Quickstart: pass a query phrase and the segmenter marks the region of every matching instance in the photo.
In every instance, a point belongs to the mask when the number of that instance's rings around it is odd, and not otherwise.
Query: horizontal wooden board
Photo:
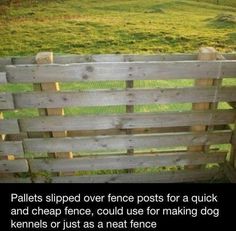
[[[191,102],[195,103],[202,102],[236,101],[236,87],[223,87],[218,89],[217,87],[193,87],[189,88],[181,88],[159,89],[137,89],[115,90],[96,90],[76,92],[37,92],[17,93],[13,94],[15,104],[15,108],[58,108],[62,107],[89,106],[101,106],[122,105],[155,104],[180,103],[186,103]],[[10,102],[10,96],[7,102]]]
[[[68,176],[52,177],[51,179],[47,179],[39,177],[35,178],[34,181],[36,183],[48,182],[55,183],[167,183],[190,182],[199,182],[204,181],[213,182],[216,180],[222,179],[224,177],[223,173],[220,168],[211,169],[207,170],[206,169],[196,170],[173,171],[169,171],[149,174],[121,174],[101,175],[79,176]]]
[[[14,104],[13,97],[11,93],[0,92],[0,110],[10,109],[14,109]]]
[[[229,53],[225,54],[222,54],[223,57],[228,60],[236,60],[236,53]]]
[[[27,172],[29,169],[27,160],[0,160],[0,173],[14,173]]]
[[[227,153],[220,152],[218,153],[213,153],[209,154],[201,153],[178,153],[143,155],[129,155],[98,157],[85,157],[70,159],[36,159],[30,160],[30,168],[32,172],[38,172],[42,171],[55,172],[85,171],[116,169],[144,168],[149,167],[177,166],[206,164],[211,163],[224,163],[225,159]]]
[[[124,80],[142,80],[175,79],[190,79],[194,78],[198,79],[206,78],[204,79],[224,77],[236,77],[236,61],[227,61],[185,61],[173,62],[169,61],[151,62],[116,62],[90,63],[68,64],[64,65],[60,64],[30,65],[19,65],[15,66],[11,65],[6,67],[7,77],[8,82],[13,83],[32,83],[55,82],[93,81]],[[220,73],[219,70],[223,70]]]
[[[80,55],[72,54],[62,55],[54,54],[54,63],[63,64],[72,63],[95,62],[125,62],[130,61],[128,62],[141,61],[180,61],[193,60],[197,60],[198,54],[196,53],[177,53],[173,54],[112,54],[84,55]],[[6,57],[0,58],[0,68],[2,66],[14,64],[14,65],[25,64],[36,64],[35,56],[17,56],[13,57]],[[228,60],[236,60],[236,53],[228,53],[226,54],[220,54]]]
[[[22,147],[22,142],[20,141],[1,141],[0,144],[0,156],[3,156],[11,154],[16,156],[18,157],[22,157],[24,154],[23,145]]]
[[[94,62],[123,62],[130,61],[128,62],[137,61],[178,61],[193,60],[197,60],[197,55],[199,54],[183,54],[179,53],[181,54],[160,54],[156,55],[128,54],[110,54],[80,55],[72,54],[62,55],[54,54],[54,63],[63,64],[75,63]],[[13,65],[26,64],[34,64],[36,63],[35,56],[17,56],[13,57],[10,57],[0,58],[0,67],[13,64]],[[234,56],[234,54],[227,54],[230,55],[230,59],[232,60]]]
[[[11,61],[13,65],[28,64],[36,64],[36,57],[34,56],[20,56],[18,57],[13,57],[12,56]]]
[[[71,131],[67,131],[67,136],[70,137],[75,137],[92,136],[96,136],[115,135],[122,135],[127,134],[127,129],[103,129],[101,130],[81,130]],[[132,134],[144,134],[159,133],[178,132],[188,132],[190,129],[190,127],[185,127],[172,127],[154,128],[143,128],[129,129],[132,130]]]
[[[7,83],[6,74],[5,72],[0,72],[0,84],[4,84]]]
[[[14,178],[0,178],[0,183],[32,183],[31,177],[30,179],[29,177],[25,178],[16,177]]]
[[[6,65],[11,65],[12,64],[11,59],[10,57],[4,57],[6,58],[2,57],[4,58],[0,58],[0,72],[5,72],[6,70]]]
[[[0,120],[0,133],[3,134],[15,134],[20,132],[17,120],[15,119],[4,119]]]
[[[54,63],[62,64],[73,63],[95,62],[125,62],[146,61],[179,61],[192,60],[196,60],[197,58],[197,54],[170,54],[150,55],[135,55],[129,54],[125,55],[115,54],[99,54],[97,55],[67,55],[55,56],[54,61]]]
[[[236,119],[236,110],[212,110],[207,111],[197,111],[175,112],[149,113],[130,113],[118,115],[75,116],[60,116],[40,117],[19,119],[19,123],[22,131],[64,131],[89,130],[112,129],[131,129],[135,128],[174,127],[184,126],[201,125],[211,125],[228,124],[233,123]]]
[[[26,139],[23,141],[24,145],[25,152],[55,152],[78,151],[97,151],[118,150],[123,149],[146,148],[155,148],[162,147],[196,145],[203,145],[220,144],[229,143],[232,133],[231,131],[216,131],[214,132],[200,132],[194,133],[190,132],[176,133],[156,134],[138,135],[128,135],[106,136],[85,137],[65,138]]]

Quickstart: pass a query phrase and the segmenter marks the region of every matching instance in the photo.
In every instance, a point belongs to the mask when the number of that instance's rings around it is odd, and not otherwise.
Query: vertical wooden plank
[[[126,105],[126,113],[133,113],[134,111],[134,105]],[[132,80],[128,81],[126,81],[126,86],[127,90],[129,88],[133,88],[134,86],[134,81]],[[134,149],[127,149],[127,155],[133,155],[134,153]],[[132,129],[126,129],[126,134],[127,134],[131,135],[132,133]],[[126,171],[127,173],[131,173],[134,172],[134,169],[127,169]]]
[[[58,91],[60,90],[59,83],[53,83],[55,82],[51,83],[48,83],[34,84],[34,90],[37,91]],[[38,65],[43,64],[49,64],[53,63],[53,53],[51,52],[41,52],[36,55],[36,62]],[[43,109],[38,109],[41,116],[54,116],[58,115],[62,116],[64,115],[64,111],[63,108],[56,108],[52,109],[50,108],[47,108]],[[73,158],[73,156],[72,152],[68,152],[64,153],[51,153],[47,154],[51,157],[58,158]],[[43,135],[46,137],[65,137],[67,136],[67,132],[65,131],[61,131],[63,132],[48,132]]]
[[[134,111],[134,105],[126,105],[126,113],[133,113]],[[126,88],[133,88],[134,82],[133,80],[129,81],[126,81]],[[132,149],[128,149],[127,152],[128,155],[132,155],[134,152],[134,150]],[[132,129],[127,129],[126,132],[126,134],[130,134],[128,135],[132,134]]]
[[[199,49],[198,60],[203,61],[212,61],[217,59],[217,52],[214,48],[210,47],[203,47]],[[217,84],[221,84],[219,80],[207,79],[198,79],[196,80],[195,81],[195,86],[201,87],[210,86]],[[192,110],[208,110],[212,108],[217,108],[217,103],[193,103],[192,106]],[[191,152],[197,152],[195,153],[203,152],[207,151],[209,148],[209,146],[205,146],[200,145],[196,146],[192,146],[188,147],[188,151]],[[198,126],[193,126],[189,129],[194,132],[199,132],[208,130],[208,127],[203,125],[196,125]],[[196,169],[200,167],[201,166],[186,166],[187,170],[188,168],[192,169],[192,168]]]
[[[234,124],[234,129],[231,141],[231,146],[230,159],[229,161],[231,166],[236,170],[236,120]]]

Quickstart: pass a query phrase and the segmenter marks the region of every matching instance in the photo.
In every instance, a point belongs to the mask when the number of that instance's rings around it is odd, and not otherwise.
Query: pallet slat
[[[14,105],[13,96],[11,93],[7,93],[3,92],[3,94],[1,91],[0,96],[0,108],[1,110],[10,109],[14,109]]]
[[[28,178],[18,178],[20,177],[11,178],[5,177],[7,178],[0,178],[0,183],[32,183],[32,182],[31,178],[27,177]]]
[[[192,103],[203,102],[236,101],[236,87],[223,87],[219,88],[213,87],[192,87],[190,88],[181,88],[159,89],[137,89],[115,90],[96,90],[77,92],[41,92],[19,93],[12,94],[14,95],[15,108],[54,108],[80,106],[101,106],[124,105],[153,104],[181,103],[185,103],[194,102]],[[9,94],[8,97],[7,103],[3,102],[3,106],[12,108],[14,106],[9,103],[13,103]]]
[[[22,145],[22,141],[0,141],[0,156],[4,156],[6,155],[13,154],[18,157],[23,157],[24,153],[23,147]]]
[[[0,173],[12,173],[23,172],[27,172],[29,169],[27,160],[0,160]]]
[[[120,169],[129,169],[141,167],[152,167],[175,166],[182,166],[190,164],[194,164],[196,165],[200,164],[217,163],[224,163],[225,159],[227,153],[219,152],[221,153],[213,153],[209,154],[199,153],[178,153],[143,155],[125,156],[127,155],[121,156],[93,157],[85,157],[70,159],[50,159],[52,160],[44,159],[35,159],[29,161],[31,171],[34,172],[44,171],[55,172],[81,171],[86,170],[90,171],[97,170]]]
[[[23,141],[24,147],[26,152],[55,152],[78,151],[93,151],[100,150],[102,151],[123,149],[146,148],[165,147],[174,146],[197,145],[201,145],[220,144],[229,143],[231,138],[232,132],[230,131],[217,131],[213,132],[205,132],[193,133],[189,132],[177,133],[156,134],[140,135],[128,135],[106,136],[84,137],[68,138],[31,139],[26,139]]]
[[[50,180],[51,183],[172,183],[189,182],[212,181],[224,178],[223,172],[217,168],[216,169],[206,170],[189,170],[179,171],[165,172],[149,174],[114,174],[108,175],[76,176],[52,177]],[[33,181],[36,183],[41,183],[47,181],[43,178],[38,177]]]
[[[94,63],[64,64],[36,65],[20,65],[16,66],[10,65],[6,67],[7,77],[8,82],[13,83],[32,83],[55,82],[91,81],[123,80],[143,80],[172,79],[213,78],[217,78],[219,74],[219,67],[222,67],[221,77],[236,77],[236,61],[214,61],[210,62],[202,61],[183,61],[177,62],[161,61],[159,62],[130,62]]]
[[[6,57],[4,58],[0,58],[0,72],[5,72],[6,68],[6,65],[11,65],[12,64],[11,59],[10,57]]]
[[[236,110],[210,110],[208,111],[200,111],[174,112],[152,113],[131,113],[119,115],[103,115],[91,116],[93,115],[85,116],[64,116],[66,117],[59,116],[41,117],[20,119],[19,122],[22,131],[64,131],[89,130],[112,129],[132,129],[137,128],[172,127],[189,126],[202,124],[207,125],[214,125],[227,124],[234,123],[236,116]]]
[[[5,120],[7,119],[4,119],[0,120],[0,133],[3,134],[15,134],[20,133],[20,132],[17,120],[15,119],[13,119],[9,120],[11,119]]]
[[[6,74],[5,72],[0,72],[0,84],[4,84],[7,83]]]

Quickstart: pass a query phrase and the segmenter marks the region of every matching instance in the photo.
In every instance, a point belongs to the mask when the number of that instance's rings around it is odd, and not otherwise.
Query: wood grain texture
[[[175,166],[182,166],[190,164],[193,165],[213,163],[224,163],[227,153],[220,152],[218,153],[205,154],[203,153],[180,153],[158,154],[135,155],[133,156],[128,155],[99,157],[83,157],[71,159],[50,159],[52,160],[44,159],[35,159],[29,161],[31,171],[34,172],[46,171],[51,172],[56,172],[63,171],[61,172],[76,171],[86,171],[116,169],[124,169],[141,168],[152,167]]]
[[[44,152],[55,152],[78,151],[99,151],[118,150],[123,149],[146,148],[171,147],[176,146],[195,145],[199,145],[222,144],[229,143],[231,138],[232,132],[230,131],[216,131],[207,133],[203,132],[195,133],[174,133],[158,134],[136,135],[126,135],[108,136],[86,137],[66,138],[30,139],[26,139],[23,141],[25,150],[27,152],[33,152],[37,153]]]
[[[14,156],[21,157],[24,155],[24,149],[23,151],[22,141],[1,141],[0,144],[0,156],[6,156],[10,154],[13,154]]]
[[[19,119],[19,123],[22,131],[61,131],[68,130],[66,131],[87,130],[114,129],[123,129],[146,128],[153,128],[190,126],[203,124],[204,125],[213,125],[228,124],[233,123],[236,119],[236,110],[232,110],[219,110],[197,111],[175,112],[146,113],[131,113],[116,115],[110,115],[66,116],[58,116],[27,118]],[[2,127],[0,129],[4,131],[8,129],[8,125],[12,127],[12,131],[16,131],[16,121],[11,120],[7,122],[2,121]]]
[[[0,160],[0,173],[15,173],[24,172],[28,172],[29,168],[28,166],[28,162],[25,160]]]
[[[195,102],[232,101],[236,101],[236,87],[223,87],[218,89],[217,98],[215,95],[216,87],[195,87],[193,88],[181,88],[159,89],[137,89],[115,90],[96,90],[76,92],[40,92],[18,93],[14,93],[15,108],[57,108],[64,107],[87,106],[101,106],[124,105],[153,104],[182,103]],[[2,107],[9,108],[13,107],[12,95],[8,94],[3,98]]]
[[[29,65],[7,66],[6,68],[7,78],[8,82],[15,83],[32,83],[55,82],[93,81],[125,80],[142,80],[175,79],[193,79],[191,78],[202,79],[217,78],[219,66],[222,67],[221,77],[236,77],[236,61],[229,61],[225,60],[223,61],[216,61],[212,62],[202,61],[187,61],[173,62],[169,61],[151,62],[132,62],[88,63],[71,64]]]
[[[5,72],[0,72],[0,84],[6,84],[7,83],[6,74]]]
[[[0,93],[0,110],[14,109],[14,104],[13,97],[11,93],[1,92]]]
[[[0,119],[0,133],[3,134],[16,134],[20,132],[17,120],[15,119]]]

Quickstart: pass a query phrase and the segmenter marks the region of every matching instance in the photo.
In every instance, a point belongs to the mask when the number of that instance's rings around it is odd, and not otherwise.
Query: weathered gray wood
[[[138,61],[175,61],[196,60],[197,58],[197,54],[183,54],[179,53],[181,54],[160,54],[156,55],[156,54],[152,55],[132,54],[115,54],[81,55],[72,54],[62,55],[54,55],[54,63],[63,64],[75,63],[94,62],[123,62],[127,61],[131,62]],[[35,56],[18,56],[14,57],[10,57],[0,58],[0,67],[2,66],[14,64],[14,65],[25,64],[35,64]],[[235,55],[233,54],[227,54],[232,58],[226,58],[232,60]]]
[[[87,130],[67,131],[68,137],[76,137],[91,136],[95,136],[114,135],[120,135],[127,134],[126,129],[106,129],[104,130]],[[169,127],[165,128],[144,128],[132,129],[132,134],[144,134],[159,133],[178,132],[187,132],[189,131],[189,127]]]
[[[36,64],[36,61],[35,56],[22,56],[24,57],[20,56],[22,57],[12,57],[11,60],[13,65],[29,64]]]
[[[14,109],[14,104],[13,97],[11,93],[0,92],[0,110],[10,109]]]
[[[169,61],[155,62],[118,62],[88,63],[70,64],[62,65],[58,64],[42,65],[21,65],[15,66],[11,65],[6,67],[7,77],[8,82],[15,83],[30,83],[57,82],[90,81],[124,80],[144,80],[167,79],[188,79],[197,78],[195,79],[203,78],[207,79],[212,78],[217,78],[219,75],[219,67],[223,68],[222,69],[221,77],[234,77],[236,74],[236,61],[213,61],[209,62],[205,61],[187,61],[173,62]]]
[[[197,60],[198,53],[187,54],[175,53],[173,54],[153,54],[155,55],[147,54],[148,55],[142,54],[109,54],[87,55],[76,55],[72,54],[64,55],[57,54],[59,55],[54,55],[54,63],[63,64],[73,63],[92,62],[123,62],[127,61],[131,62],[140,61],[176,61]],[[13,65],[26,64],[35,64],[35,56],[18,56],[14,57],[6,57],[0,58],[0,68],[6,66],[4,65],[8,65],[15,64]],[[228,60],[236,60],[236,54],[234,53],[228,53],[226,54],[220,54],[223,56]]]
[[[15,120],[13,119],[9,120],[3,119],[1,120],[0,121],[0,133],[3,134],[16,134],[20,132],[17,120],[15,118]]]
[[[29,169],[27,160],[0,160],[0,173],[10,173],[27,172]]]
[[[71,159],[50,159],[52,160],[44,159],[33,159],[29,161],[31,171],[34,172],[46,171],[51,172],[64,172],[90,170],[88,171],[97,170],[120,169],[129,169],[141,167],[151,167],[174,166],[182,166],[190,164],[193,165],[213,163],[224,163],[225,159],[227,153],[223,152],[206,154],[202,153],[178,153],[160,154],[156,154],[136,155],[132,156],[128,155],[99,157],[83,157]]]
[[[6,72],[0,72],[0,84],[4,84],[7,83],[6,74]]]
[[[6,68],[6,65],[11,65],[12,64],[11,59],[12,58],[6,57],[4,58],[0,58],[0,72],[5,72]]]
[[[228,53],[226,54],[222,54],[223,57],[225,57],[225,59],[230,60],[236,60],[236,53]]]
[[[236,183],[236,169],[234,168],[233,167],[233,166],[227,163],[225,164],[224,164],[223,168],[224,166],[224,172],[226,176],[231,183]]]
[[[8,178],[0,178],[0,183],[32,183],[32,181],[29,177],[25,178],[20,177],[10,178],[6,177]]]
[[[218,131],[206,133],[206,132],[193,133],[189,132],[172,134],[174,133],[158,134],[136,135],[128,135],[106,136],[85,137],[67,138],[30,139],[26,139],[23,141],[25,150],[27,152],[55,152],[78,151],[96,151],[101,151],[126,149],[143,148],[168,147],[173,146],[196,145],[200,145],[205,144],[205,145],[229,143],[232,133],[231,131]]]
[[[224,87],[220,88],[214,87],[195,87],[193,88],[181,88],[159,89],[136,89],[114,90],[96,90],[76,92],[40,92],[18,93],[13,94],[16,108],[55,108],[75,106],[100,106],[123,105],[152,104],[159,103],[157,104],[176,103],[186,103],[191,102],[195,103],[200,102],[236,101],[236,87]],[[10,104],[10,99],[8,101]]]
[[[14,154],[14,155],[19,157],[23,156],[24,152],[23,150],[22,143],[21,141],[9,141],[11,142],[5,141],[0,141],[0,156],[6,156],[4,155]]]
[[[189,182],[197,182],[206,181],[213,182],[216,180],[222,179],[224,177],[223,173],[221,169],[215,168],[216,169],[202,170],[194,170],[174,171],[162,172],[158,173],[146,174],[123,174],[101,175],[79,176],[67,176],[55,177],[48,179],[38,177],[34,179],[35,184],[36,183],[48,182],[55,183],[166,183]]]
[[[59,131],[70,130],[68,131],[84,130],[117,129],[149,128],[160,127],[170,127],[189,126],[202,124],[205,125],[213,125],[228,124],[233,123],[236,119],[236,110],[211,110],[207,111],[197,111],[173,112],[151,113],[130,113],[118,115],[105,115],[73,116],[64,116],[66,117],[58,116],[43,117],[27,118],[19,119],[19,123],[22,131]],[[6,128],[4,131],[8,130]]]

